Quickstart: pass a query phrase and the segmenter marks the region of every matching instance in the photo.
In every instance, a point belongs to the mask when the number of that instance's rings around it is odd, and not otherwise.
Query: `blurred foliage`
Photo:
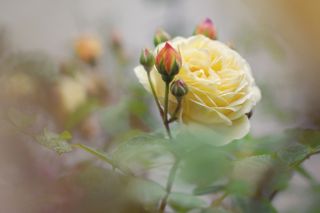
[[[94,161],[89,161],[70,155],[76,159],[77,163],[71,171],[62,174],[61,180],[70,178],[72,184],[79,190],[80,198],[74,208],[74,212],[157,212],[160,201],[168,192],[163,181],[163,173],[167,175],[175,160],[179,160],[173,191],[168,196],[168,204],[170,211],[185,213],[273,213],[277,211],[273,205],[274,198],[288,187],[295,171],[310,183],[310,205],[305,207],[304,213],[317,213],[319,208],[320,186],[316,179],[303,167],[303,163],[312,156],[320,153],[320,131],[316,129],[304,129],[300,128],[290,129],[274,134],[259,136],[248,135],[244,138],[223,146],[218,145],[221,138],[217,135],[205,132],[191,132],[178,128],[173,129],[174,140],[170,140],[160,131],[151,131],[158,127],[157,118],[149,103],[152,99],[139,84],[129,76],[131,59],[127,53],[120,35],[114,34],[104,56],[88,63],[72,56],[63,61],[59,61],[42,52],[24,52],[11,50],[5,31],[0,31],[0,72],[4,88],[0,93],[11,92],[2,96],[11,102],[16,97],[17,102],[9,107],[4,116],[15,129],[30,137],[45,147],[61,155],[80,149],[100,160],[99,164]],[[237,44],[247,52],[258,53],[258,47],[269,53],[274,61],[281,62],[287,60],[286,52],[276,38],[264,29],[241,25],[235,40]],[[76,106],[74,110],[68,111],[59,105],[63,102],[56,91],[63,78],[75,80],[79,76],[91,81],[92,85],[85,81],[76,82],[83,89],[85,100]],[[278,121],[285,121],[295,118],[289,110],[283,110],[277,103],[268,83],[262,82],[264,112],[276,117]],[[91,117],[95,121],[93,127],[89,125],[89,132],[101,131],[93,137],[84,137],[82,128]],[[182,22],[169,20],[173,32],[181,31]],[[148,0],[149,3],[165,4],[168,8],[172,6],[172,1],[162,1]],[[33,117],[15,108],[28,108],[33,108]],[[30,89],[30,93],[14,93],[13,84],[22,91]],[[72,97],[79,95],[78,91],[69,91]],[[92,146],[102,146],[98,150]],[[38,132],[39,126],[44,130]],[[107,61],[107,66],[101,61]]]
[[[21,72],[25,73],[42,81],[52,81],[56,80],[58,73],[57,67],[56,66],[53,60],[47,55],[42,52],[21,52],[17,53],[12,53],[8,59],[7,64],[11,65],[11,68],[13,72]]]
[[[60,134],[56,134],[48,131],[49,130],[44,129],[42,134],[38,135],[36,138],[37,142],[46,147],[55,151],[59,154],[61,154],[72,151],[72,147],[67,141],[71,139],[72,137],[70,133],[65,131]]]
[[[212,146],[199,140],[189,143],[184,140],[179,142],[179,139],[191,138],[188,132],[178,132],[174,142],[164,138],[161,133],[147,134],[142,134],[126,141],[116,147],[109,156],[112,165],[123,171],[129,170],[129,177],[134,177],[129,183],[129,194],[145,207],[149,211],[155,211],[158,203],[165,192],[165,188],[154,181],[146,179],[138,174],[148,174],[148,169],[160,169],[167,164],[172,164],[173,156],[179,156],[180,160],[176,182],[180,182],[193,187],[193,193],[184,193],[177,191],[171,193],[168,201],[170,206],[177,212],[188,212],[192,210],[198,212],[276,212],[271,202],[278,192],[286,188],[291,177],[292,172],[300,166],[302,162],[311,156],[320,152],[320,141],[315,139],[320,136],[320,132],[316,130],[291,129],[278,135],[256,138],[249,136],[225,146]],[[66,132],[57,136],[49,134],[44,145],[60,153],[71,150],[65,149],[65,142],[59,139],[70,138]],[[233,202],[228,208],[224,204],[221,209],[217,209],[222,200],[213,200],[211,206],[198,195],[218,195],[222,193]],[[178,154],[175,143],[177,143],[183,152]],[[211,139],[215,141],[214,134]],[[56,145],[59,140],[59,146]]]

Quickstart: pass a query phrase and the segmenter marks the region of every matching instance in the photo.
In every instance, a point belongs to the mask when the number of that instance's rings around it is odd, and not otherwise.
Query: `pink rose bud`
[[[168,33],[161,29],[160,29],[156,31],[154,38],[154,45],[155,47],[162,43],[167,41],[171,39],[171,37]]]
[[[217,34],[216,29],[211,19],[208,18],[203,21],[203,22],[198,25],[197,26],[194,32],[194,35],[196,35],[200,34],[205,36],[211,39],[216,40],[217,38]]]
[[[173,95],[177,98],[180,98],[184,96],[188,93],[188,87],[184,81],[180,79],[175,81],[171,84],[171,85],[170,89],[172,94]]]
[[[140,57],[140,64],[144,66],[144,67],[147,72],[151,71],[152,67],[154,66],[155,60],[154,56],[153,55],[150,51],[150,50],[146,48],[142,50]]]
[[[156,57],[155,64],[158,71],[162,76],[162,79],[167,82],[171,82],[176,74],[179,72],[182,62],[180,53],[175,50],[167,41],[164,47],[163,47]]]

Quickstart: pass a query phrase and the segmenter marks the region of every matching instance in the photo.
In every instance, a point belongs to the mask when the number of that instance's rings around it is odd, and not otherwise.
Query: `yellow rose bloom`
[[[182,65],[175,79],[182,79],[187,85],[189,89],[188,93],[183,99],[182,108],[180,112],[179,118],[181,122],[189,126],[205,126],[224,138],[220,143],[227,143],[234,139],[238,139],[244,137],[248,132],[250,128],[248,117],[246,115],[260,99],[260,91],[256,85],[251,73],[250,65],[236,52],[220,41],[212,40],[202,35],[197,35],[187,38],[178,37],[168,42],[181,53],[182,61]],[[154,84],[157,95],[161,102],[163,102],[165,84],[155,68],[151,72],[151,78]],[[147,90],[150,90],[146,72],[142,66],[135,67],[135,72],[140,82],[144,85]],[[169,101],[169,110],[172,114],[177,103],[175,98],[170,94]],[[164,47],[163,43],[156,48],[155,53],[157,53]]]

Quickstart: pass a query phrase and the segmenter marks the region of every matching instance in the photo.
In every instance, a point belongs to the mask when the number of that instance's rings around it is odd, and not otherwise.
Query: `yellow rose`
[[[229,142],[234,139],[238,139],[243,137],[249,132],[250,126],[246,113],[250,112],[255,104],[260,100],[260,91],[256,85],[251,73],[250,65],[236,52],[221,42],[213,40],[201,35],[197,35],[189,38],[184,38],[178,37],[168,42],[181,53],[182,61],[182,65],[180,70],[174,79],[183,79],[188,86],[189,92],[183,99],[182,108],[180,112],[179,118],[181,122],[190,126],[206,126],[225,139],[219,143],[224,143]],[[165,85],[159,73],[154,68],[151,72],[151,78],[154,84],[156,92],[161,102],[163,102]],[[142,66],[139,66],[134,69],[137,76],[146,89],[150,90],[146,72]],[[176,104],[176,99],[171,95],[169,98],[169,110],[172,114]],[[161,44],[156,48],[155,53],[159,52],[164,44]]]

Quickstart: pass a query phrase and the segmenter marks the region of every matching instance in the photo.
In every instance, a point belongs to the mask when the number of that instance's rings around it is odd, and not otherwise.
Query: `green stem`
[[[169,95],[169,88],[170,82],[168,81],[166,81],[165,90],[164,111],[163,118],[163,122],[167,133],[170,139],[172,138],[171,132],[169,127],[168,116],[168,111]]]
[[[83,150],[87,152],[108,163],[112,166],[113,169],[117,169],[123,173],[127,175],[130,175],[132,176],[135,175],[130,172],[123,170],[116,165],[114,161],[110,158],[106,156],[106,154],[100,152],[94,149],[83,144],[72,144],[73,147],[82,149]]]
[[[163,111],[160,105],[159,100],[155,91],[155,89],[151,79],[150,72],[151,71],[147,72],[148,79],[149,83],[154,99],[154,100],[156,104],[158,109],[161,116],[162,119],[163,117]]]
[[[293,164],[290,165],[290,169],[291,167],[292,169],[296,167],[297,166],[298,166],[304,162],[304,161],[308,159],[312,156],[318,154],[320,154],[320,151],[315,151],[313,152],[312,152],[307,155],[302,159],[298,161],[293,163]]]
[[[163,213],[165,210],[169,196],[172,190],[172,188],[174,181],[178,168],[180,161],[180,159],[176,159],[176,160],[173,166],[170,171],[168,179],[166,186],[166,193],[164,197],[162,198],[159,209],[159,213]]]
[[[222,196],[212,202],[211,205],[213,207],[217,207],[221,205],[223,201],[228,195],[228,194],[226,191],[223,195],[222,193]]]
[[[298,165],[295,169],[300,175],[308,180],[313,184],[317,183],[316,182],[314,177],[301,165],[299,167]]]
[[[177,116],[178,112],[180,111],[182,100],[182,98],[177,98],[177,102],[178,102],[175,110],[172,117],[171,116],[171,120],[170,118],[168,122],[169,123],[173,122],[178,119]]]

